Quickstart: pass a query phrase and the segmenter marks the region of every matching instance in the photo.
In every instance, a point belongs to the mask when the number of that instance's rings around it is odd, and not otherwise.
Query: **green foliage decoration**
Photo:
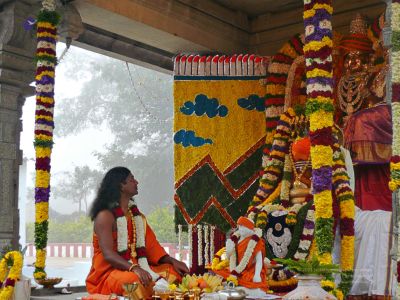
[[[339,265],[335,264],[328,264],[330,265],[320,264],[317,256],[313,256],[311,261],[301,260],[296,261],[291,259],[282,259],[276,258],[273,260],[284,265],[291,271],[301,274],[307,275],[311,275],[311,274],[328,276],[333,273],[340,273]]]

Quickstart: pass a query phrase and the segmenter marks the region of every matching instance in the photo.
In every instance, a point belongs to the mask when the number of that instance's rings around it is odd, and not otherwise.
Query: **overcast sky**
[[[51,159],[51,172],[55,179],[58,173],[65,171],[71,171],[76,166],[87,165],[93,168],[97,168],[97,159],[92,155],[93,151],[102,149],[104,144],[112,138],[110,132],[105,129],[90,128],[82,131],[81,133],[63,138],[54,137],[54,143]],[[35,97],[30,97],[26,99],[23,109],[23,130],[21,134],[21,138],[20,147],[23,151],[23,156],[28,159],[27,172],[27,187],[33,187],[34,183],[35,160],[35,153],[33,145],[34,135],[35,105]],[[65,67],[69,58],[68,53],[57,67],[56,72],[55,101],[55,110],[57,110],[57,104],[64,99],[79,95],[81,87],[81,83],[73,79],[65,76]],[[70,50],[80,54],[83,59],[95,59],[100,55],[72,46]],[[54,202],[54,200],[50,202],[52,208],[59,212],[64,213],[71,208],[71,203]],[[57,52],[61,53],[66,46],[60,42],[57,46]],[[34,212],[28,210],[28,221],[32,219]],[[77,210],[77,205],[73,209]]]

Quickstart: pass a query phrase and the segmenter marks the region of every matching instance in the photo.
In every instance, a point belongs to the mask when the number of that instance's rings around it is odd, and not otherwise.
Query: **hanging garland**
[[[346,170],[344,156],[341,150],[336,134],[333,148],[333,177],[332,179],[335,196],[339,204],[340,214],[340,225],[341,247],[341,281],[339,288],[343,293],[346,296],[351,289],[353,277],[354,255],[354,244],[355,238],[354,234],[355,206],[354,195],[350,185],[350,180]],[[336,133],[336,129],[334,129],[335,133]]]
[[[280,116],[284,111],[285,93],[286,83],[291,66],[294,60],[299,56],[303,55],[303,43],[301,39],[301,35],[296,35],[288,41],[273,58],[268,67],[266,82],[266,98],[265,102],[266,110],[266,130],[267,134],[266,139],[266,144],[264,150],[264,157],[268,158],[271,148],[276,127],[277,127]]]
[[[333,119],[333,84],[332,51],[333,45],[331,19],[333,11],[331,0],[304,0],[304,7],[305,45],[303,49],[306,62],[307,96],[306,114],[310,117],[310,131],[313,192],[314,198],[316,223],[315,228],[315,235],[319,261],[323,264],[332,265],[333,231],[332,168],[333,162],[333,153],[332,149],[333,143],[332,135]],[[328,281],[324,281],[327,287],[332,286]]]
[[[35,208],[35,236],[36,258],[34,274],[34,278],[39,279],[46,278],[45,266],[48,225],[49,197],[50,191],[50,165],[51,153],[53,142],[53,133],[54,123],[53,119],[54,99],[54,91],[56,56],[56,45],[57,25],[59,21],[59,16],[55,11],[56,6],[54,0],[44,0],[40,11],[37,18],[37,31],[36,70],[36,99],[35,122],[35,135],[34,142],[36,157]]]
[[[13,296],[15,284],[20,278],[22,270],[23,263],[23,259],[22,254],[18,251],[10,251],[4,256],[0,262],[0,300],[10,300]],[[9,264],[13,264],[12,265],[9,271]]]
[[[290,108],[287,111],[280,115],[279,121],[277,125],[275,133],[273,137],[273,144],[261,179],[259,188],[249,206],[248,212],[250,219],[252,214],[257,213],[257,208],[262,204],[270,203],[274,200],[270,196],[275,194],[278,198],[280,193],[280,187],[278,191],[277,189],[282,178],[285,156],[288,152],[288,144],[290,136],[290,124],[295,115],[294,109]],[[261,218],[258,225],[256,220],[256,227],[259,227],[261,221],[265,214],[261,214],[257,217]]]
[[[392,81],[392,126],[393,130],[392,151],[392,156],[390,164],[391,174],[391,179],[389,183],[389,188],[393,191],[397,191],[400,187],[400,0],[392,0],[392,16],[391,20],[392,34],[392,54],[391,59]]]

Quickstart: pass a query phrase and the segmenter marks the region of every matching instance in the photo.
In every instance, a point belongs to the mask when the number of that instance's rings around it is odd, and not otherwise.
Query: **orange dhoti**
[[[93,256],[91,268],[86,280],[86,285],[87,291],[91,294],[104,294],[108,295],[114,293],[119,295],[123,295],[123,284],[128,283],[140,282],[139,277],[133,272],[116,269],[109,264],[104,258],[99,245],[98,237],[94,234],[93,239],[94,256]],[[176,272],[170,264],[164,264],[158,265],[159,260],[167,254],[162,246],[158,242],[154,233],[150,227],[146,223],[146,234],[145,243],[147,259],[151,269],[162,277],[167,278],[169,282],[175,281],[176,279],[180,280],[181,278]],[[151,297],[153,285],[145,288],[140,283],[139,288],[146,297],[146,298]],[[114,244],[114,250],[117,251],[117,232],[113,232]],[[137,261],[133,261],[133,263],[137,263]]]

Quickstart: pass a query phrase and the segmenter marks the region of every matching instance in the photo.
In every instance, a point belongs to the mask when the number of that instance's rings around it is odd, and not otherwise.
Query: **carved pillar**
[[[22,107],[26,97],[34,94],[34,89],[28,85],[34,80],[35,66],[33,60],[35,48],[35,35],[31,32],[26,32],[23,27],[24,21],[30,16],[35,17],[35,1],[6,1],[0,0],[0,116],[0,247],[8,243],[17,248],[19,237],[18,183],[19,171],[19,166],[22,162],[22,152],[20,148],[20,133],[22,129]]]

